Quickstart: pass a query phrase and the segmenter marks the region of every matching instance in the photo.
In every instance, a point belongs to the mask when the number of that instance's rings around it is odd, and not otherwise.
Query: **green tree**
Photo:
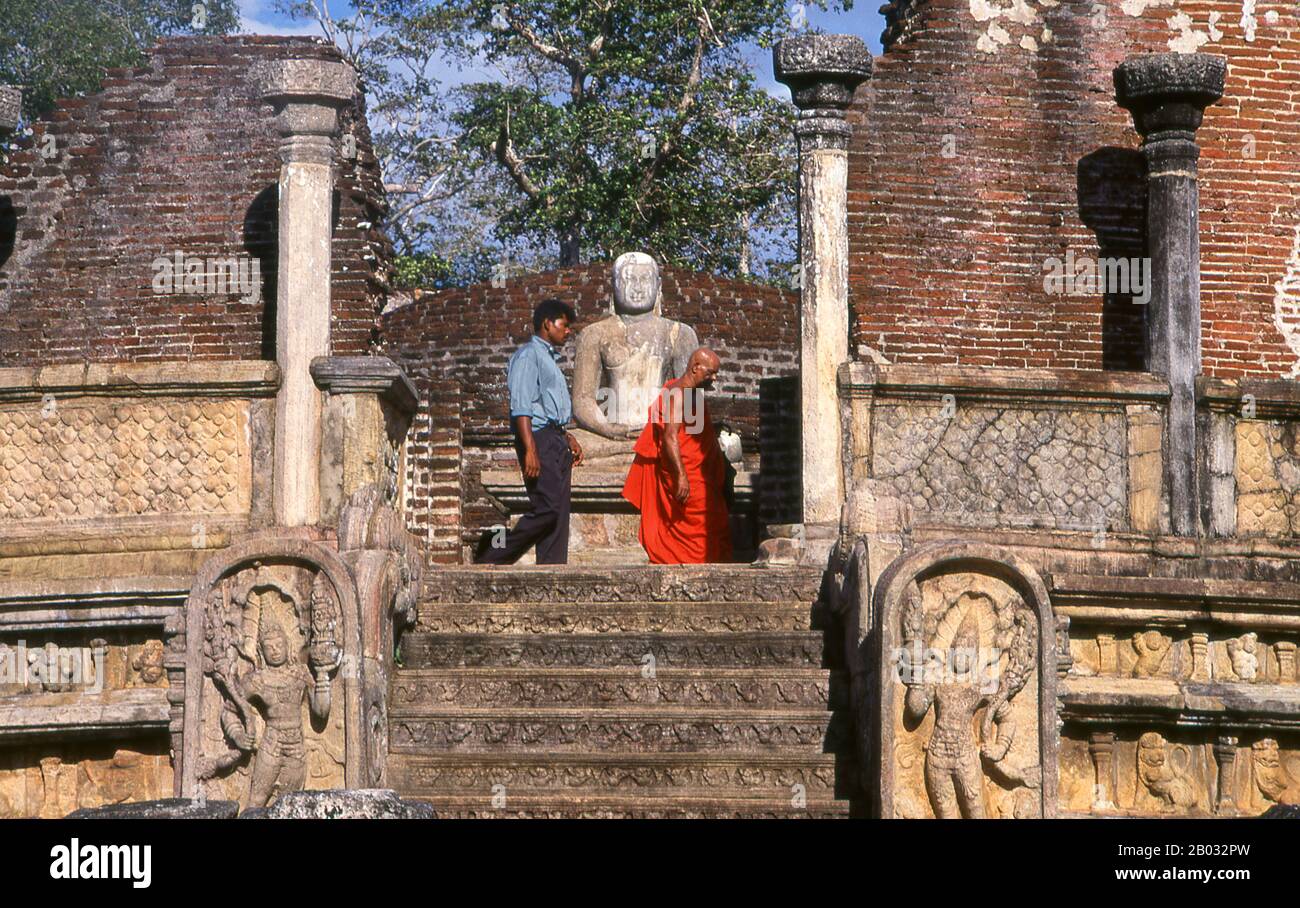
[[[771,0],[354,0],[351,17],[335,20],[324,0],[280,0],[282,9],[315,19],[359,69],[367,89],[375,144],[393,205],[388,225],[399,253],[410,256],[433,250],[457,278],[482,279],[484,263],[546,266],[575,264],[640,247],[671,264],[726,274],[771,274],[793,259],[796,169],[792,106],[756,87],[746,50],[770,48],[774,41],[803,25],[804,4]],[[496,74],[446,91],[434,75],[440,62]],[[811,5],[849,9],[853,0],[811,0]]]
[[[0,82],[23,87],[23,118],[30,120],[52,109],[57,99],[97,90],[107,68],[141,64],[148,48],[161,36],[181,34],[227,34],[238,25],[236,0],[37,0],[0,0]]]
[[[755,233],[792,233],[795,167],[792,106],[757,88],[743,49],[755,45],[764,49],[792,30],[791,5],[777,0],[530,0],[492,3],[485,0],[449,0],[439,6],[454,11],[454,28],[444,40],[450,54],[505,64],[526,76],[511,83],[477,83],[461,89],[462,103],[451,115],[467,148],[505,172],[516,193],[497,221],[498,232],[539,243],[556,243],[561,266],[641,247],[667,262],[703,270],[746,274],[752,270]]]

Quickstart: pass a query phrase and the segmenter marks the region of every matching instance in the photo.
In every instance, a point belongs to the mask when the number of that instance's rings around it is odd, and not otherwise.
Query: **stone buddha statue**
[[[699,346],[695,331],[688,325],[660,315],[662,298],[660,275],[654,259],[644,252],[628,252],[618,257],[613,266],[613,314],[581,330],[576,342],[572,397],[577,436],[587,462],[597,460],[613,468],[631,460],[633,444],[645,425],[648,408],[666,381],[683,373],[692,352]]]

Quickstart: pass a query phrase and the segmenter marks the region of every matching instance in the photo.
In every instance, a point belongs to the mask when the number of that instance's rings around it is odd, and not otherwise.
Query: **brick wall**
[[[400,364],[421,391],[421,410],[451,400],[457,393],[449,378],[460,384],[460,486],[441,482],[441,492],[426,498],[418,491],[409,504],[416,514],[447,507],[454,494],[459,496],[462,529],[472,537],[476,528],[496,524],[500,519],[477,479],[483,468],[514,467],[515,457],[510,442],[505,374],[510,353],[532,335],[531,312],[540,300],[555,295],[574,306],[580,328],[608,315],[612,288],[609,262],[511,278],[498,288],[489,284],[421,294],[418,300],[387,311],[381,318],[381,350]],[[702,343],[716,349],[724,367],[709,401],[716,420],[737,428],[756,468],[760,433],[760,384],[766,379],[795,373],[798,354],[798,295],[791,291],[667,268],[663,270],[663,315],[692,324]],[[571,380],[574,343],[569,341],[562,367]],[[418,461],[423,454],[408,447],[408,461]]]
[[[0,366],[96,361],[171,361],[274,358],[274,297],[276,265],[276,198],[280,161],[272,107],[262,101],[253,66],[260,60],[289,57],[338,58],[337,49],[309,39],[242,36],[166,39],[155,47],[146,66],[111,71],[98,95],[62,101],[0,173]],[[357,156],[339,160],[333,258],[333,353],[354,356],[370,352],[384,289],[378,272],[389,252],[376,228],[383,196],[360,97],[341,117],[342,132],[355,135]],[[206,260],[245,255],[258,263],[263,285],[246,300],[241,292],[156,293],[154,259],[179,252]]]
[[[429,559],[436,563],[458,563],[460,559],[460,537],[462,498],[461,393],[459,382],[447,378],[440,394],[431,394],[427,381],[416,381],[420,403],[408,435],[406,453],[406,473],[404,511],[408,528],[426,542]]]
[[[531,310],[544,298],[555,296],[575,307],[579,329],[610,314],[610,262],[511,278],[498,288],[488,284],[421,294],[419,300],[384,313],[381,320],[382,349],[414,377],[456,376],[464,386],[464,430],[467,438],[509,438],[505,384],[505,368],[514,349],[532,335]],[[791,291],[690,272],[663,268],[663,315],[692,324],[702,344],[715,348],[724,361],[711,403],[718,415],[734,416],[745,434],[757,437],[757,410],[743,402],[758,400],[758,382],[766,376],[794,373],[797,361],[798,297]],[[566,346],[563,368],[571,377],[573,341]]]
[[[1144,309],[1121,297],[1049,295],[1043,288],[1044,261],[1072,249],[1077,255],[1143,254],[1145,203],[1139,141],[1128,113],[1114,104],[1112,70],[1130,54],[1169,51],[1172,45],[1228,56],[1229,73],[1224,100],[1209,110],[1201,130],[1203,359],[1206,373],[1221,376],[1285,374],[1297,361],[1284,336],[1290,318],[1277,327],[1274,314],[1300,295],[1275,289],[1289,275],[1300,289],[1300,179],[1300,11],[1294,6],[1172,0],[1162,2],[1067,0],[1052,8],[1030,1],[1031,24],[986,13],[1007,3],[980,4],[981,22],[967,0],[897,0],[889,6],[891,50],[876,61],[875,73],[855,99],[849,176],[850,277],[855,343],[869,345],[892,362],[1120,369],[1140,366]]]

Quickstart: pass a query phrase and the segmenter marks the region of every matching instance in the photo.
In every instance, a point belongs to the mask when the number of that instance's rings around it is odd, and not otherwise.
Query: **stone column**
[[[1094,790],[1092,810],[1115,810],[1115,781],[1116,771],[1113,757],[1117,734],[1113,732],[1092,732],[1089,737],[1089,752],[1093,762],[1094,774]]]
[[[865,44],[857,36],[810,34],[782,40],[774,48],[775,78],[789,86],[799,113],[795,129],[799,148],[800,329],[802,517],[803,525],[837,526],[844,499],[841,420],[837,389],[837,368],[848,360],[847,150],[851,129],[844,116],[856,88],[871,75],[872,58]]]
[[[1235,786],[1235,766],[1239,739],[1234,736],[1218,736],[1212,749],[1218,765],[1218,798],[1215,812],[1219,815],[1231,816],[1237,813]]]
[[[339,108],[353,100],[356,74],[348,64],[323,60],[295,59],[271,63],[264,72],[264,97],[277,107],[282,165],[279,181],[278,268],[276,306],[276,347],[282,382],[276,404],[273,506],[276,523],[286,526],[312,525],[320,519],[320,468],[322,396],[309,371],[313,358],[329,355],[330,322],[331,232],[333,193],[332,152]]]
[[[20,89],[14,86],[0,85],[0,138],[4,137],[16,132],[21,112],[22,94]]]
[[[1226,72],[1226,59],[1209,55],[1172,53],[1134,57],[1119,66],[1114,73],[1118,104],[1132,112],[1148,167],[1147,241],[1151,265],[1151,308],[1148,313],[1148,370],[1166,376],[1171,386],[1165,465],[1172,530],[1177,535],[1199,534],[1199,502],[1196,461],[1195,377],[1200,373],[1200,319],[1197,161],[1200,153],[1194,135],[1201,124],[1204,108],[1222,97]]]

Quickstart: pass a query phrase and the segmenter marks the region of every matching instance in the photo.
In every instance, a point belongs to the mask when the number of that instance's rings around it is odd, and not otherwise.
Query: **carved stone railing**
[[[879,520],[887,514],[910,525],[1005,528],[1034,527],[1088,532],[1160,532],[1169,521],[1161,492],[1163,416],[1168,397],[1168,384],[1146,373],[1098,373],[1049,370],[877,365],[854,361],[840,370],[839,386],[849,444],[845,457],[846,521]]]
[[[1260,814],[1272,804],[1300,803],[1300,683],[1295,664],[1300,637],[1300,452],[1300,393],[1291,382],[1232,382],[1202,378],[1195,383],[1199,445],[1192,458],[1202,507],[1197,538],[1172,532],[1164,461],[1169,457],[1167,384],[1152,375],[868,365],[854,362],[839,374],[846,438],[846,501],[838,547],[831,561],[833,611],[844,630],[864,776],[875,810],[888,816],[983,815],[1223,816]],[[995,687],[959,691],[944,679],[910,672],[941,654],[949,665],[958,639],[994,656],[999,678],[1011,677],[1000,700]],[[946,711],[970,709],[978,730],[972,740],[937,733],[928,718],[940,699]],[[959,794],[961,772],[976,781],[980,798]]]

